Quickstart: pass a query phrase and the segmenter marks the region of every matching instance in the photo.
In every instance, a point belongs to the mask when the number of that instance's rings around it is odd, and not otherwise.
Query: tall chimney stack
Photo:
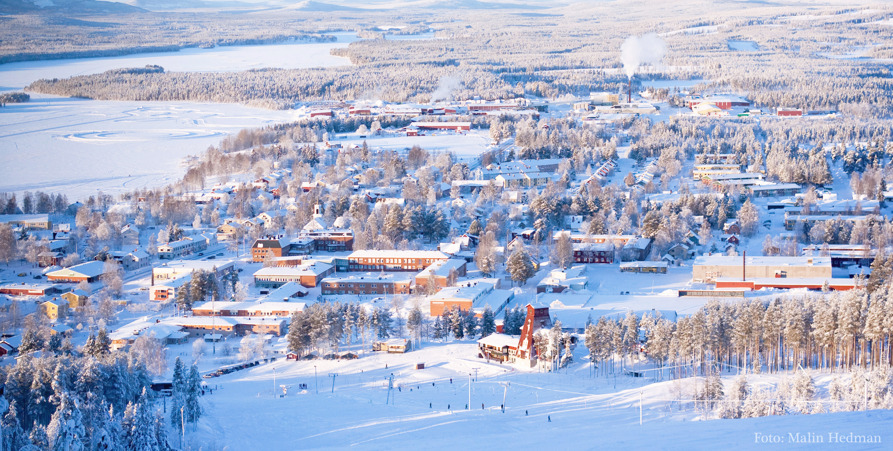
[[[746,251],[747,250],[743,251],[742,262],[742,281],[746,281]]]
[[[628,80],[628,103],[631,103],[631,77],[629,77]]]

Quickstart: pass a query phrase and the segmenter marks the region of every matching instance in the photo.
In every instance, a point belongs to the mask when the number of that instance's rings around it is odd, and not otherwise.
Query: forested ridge
[[[455,80],[454,98],[504,99],[525,96],[555,98],[567,94],[584,96],[593,91],[623,91],[627,82],[620,60],[620,46],[627,36],[656,30],[669,46],[662,65],[642,67],[632,82],[637,90],[643,78],[704,79],[694,90],[745,92],[753,103],[771,108],[835,109],[862,117],[888,116],[891,112],[889,70],[883,62],[893,28],[881,23],[887,14],[882,10],[867,10],[851,21],[849,11],[824,10],[828,18],[842,17],[821,27],[801,26],[792,18],[801,11],[791,6],[768,15],[763,11],[740,10],[725,4],[740,18],[730,21],[722,8],[696,18],[683,11],[676,20],[658,23],[627,21],[650,12],[635,6],[624,12],[624,21],[611,20],[620,13],[594,5],[587,10],[598,18],[561,11],[565,20],[556,21],[497,12],[455,20],[434,13],[421,20],[409,11],[404,19],[408,27],[401,32],[435,30],[435,39],[383,40],[376,28],[345,13],[327,29],[354,29],[363,39],[331,53],[349,58],[353,66],[325,69],[248,71],[228,74],[172,73],[119,77],[108,73],[61,80],[43,80],[30,86],[33,91],[108,100],[183,100],[249,103],[274,108],[291,108],[295,103],[319,100],[377,99],[394,102],[427,102],[444,79]],[[289,12],[276,19],[286,28],[326,30],[317,16],[310,15],[305,25]],[[732,51],[727,43],[732,40],[746,40],[755,44],[757,51]],[[239,37],[267,42],[280,36],[267,29],[268,37]],[[181,33],[199,26],[183,19],[179,24]],[[865,59],[838,56],[865,50]],[[229,34],[238,34],[244,24],[237,22]],[[678,92],[663,93],[672,97]]]

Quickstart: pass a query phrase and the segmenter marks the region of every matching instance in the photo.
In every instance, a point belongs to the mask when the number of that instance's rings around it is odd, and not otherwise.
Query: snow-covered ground
[[[721,445],[725,449],[751,449],[770,446],[762,442],[768,435],[779,449],[815,449],[815,444],[792,443],[790,434],[821,436],[828,447],[830,434],[878,436],[884,443],[857,449],[884,449],[893,423],[893,414],[884,411],[789,416],[702,422],[703,416],[685,400],[684,386],[693,380],[655,382],[646,378],[591,376],[582,345],[575,352],[576,363],[555,373],[543,373],[479,360],[474,342],[461,342],[453,344],[426,344],[423,349],[405,354],[366,354],[357,360],[277,361],[205,381],[217,390],[201,398],[206,411],[195,432],[187,429],[187,442],[207,449],[342,449],[356,445],[364,449],[535,449],[543,447],[558,449],[642,447],[661,449],[698,449]],[[778,382],[778,376],[770,375],[750,378],[759,384]],[[389,397],[387,377],[394,374],[394,391]],[[851,443],[829,443],[835,448],[854,449]],[[425,363],[425,369],[415,370],[415,363]],[[279,397],[285,385],[288,393]],[[726,383],[735,375],[726,375]]]
[[[0,180],[0,192],[15,192],[39,190],[64,193],[73,201],[99,191],[114,194],[145,187],[153,188],[177,181],[186,169],[180,164],[185,156],[201,154],[208,146],[217,145],[226,135],[244,129],[264,126],[296,119],[293,111],[274,111],[233,104],[207,104],[184,102],[132,102],[94,101],[33,94],[31,101],[23,104],[11,104],[0,110],[0,165],[3,169],[3,176]]]

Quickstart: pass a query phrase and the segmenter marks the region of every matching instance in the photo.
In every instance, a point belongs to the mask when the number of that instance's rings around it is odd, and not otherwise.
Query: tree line
[[[821,295],[736,303],[723,303],[712,301],[692,315],[679,318],[675,323],[658,315],[648,314],[640,318],[631,312],[623,319],[602,318],[586,327],[585,342],[593,362],[597,363],[605,374],[629,359],[640,356],[641,345],[649,359],[656,363],[661,377],[665,370],[671,377],[684,377],[708,374],[714,368],[737,372],[774,372],[805,368],[834,372],[851,370],[856,367],[872,368],[893,363],[893,349],[890,345],[888,286],[884,285],[871,293],[860,289]]]

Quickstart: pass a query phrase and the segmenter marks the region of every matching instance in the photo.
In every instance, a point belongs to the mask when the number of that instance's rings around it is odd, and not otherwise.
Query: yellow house
[[[43,303],[43,309],[48,318],[52,320],[64,319],[67,316],[69,305],[68,301],[64,300],[65,299],[59,300],[55,299]]]
[[[65,293],[61,295],[62,299],[68,302],[69,308],[73,309],[77,309],[86,306],[88,303],[88,294],[84,290],[76,289],[69,292]]]

